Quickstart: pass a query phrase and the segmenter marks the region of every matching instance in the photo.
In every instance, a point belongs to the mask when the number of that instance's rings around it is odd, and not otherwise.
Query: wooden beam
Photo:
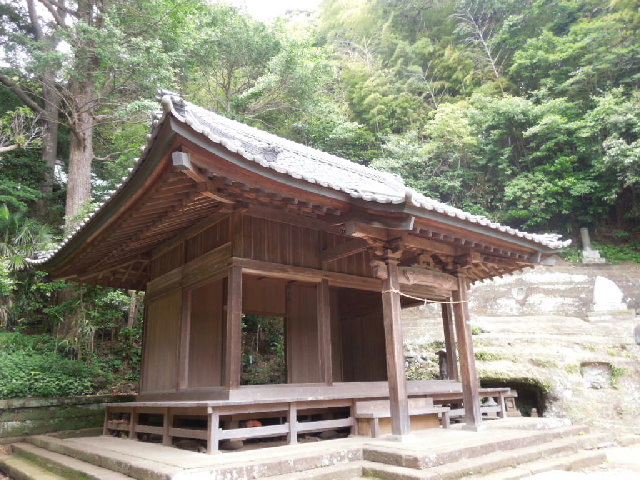
[[[441,304],[446,355],[446,361],[448,377],[447,379],[459,381],[459,374],[457,360],[455,335],[453,317],[453,311],[452,304],[448,303]]]
[[[314,229],[328,232],[338,234],[342,233],[340,227],[331,224],[321,219],[285,211],[281,209],[255,205],[250,205],[247,212],[249,216],[266,219],[291,225]]]
[[[443,290],[439,290],[435,288],[427,286],[414,284],[414,285],[401,284],[401,291],[406,294],[418,297],[422,299],[435,300],[444,301],[449,299],[451,292]]]
[[[375,228],[408,231],[414,230],[415,217],[407,214],[395,215],[386,215],[382,212],[378,211],[363,211],[353,207],[349,213],[342,214],[338,219],[334,219],[331,215],[332,221],[341,221]]]
[[[332,351],[331,332],[331,304],[329,286],[329,282],[325,277],[317,286],[317,312],[319,359],[322,379],[326,385],[332,385],[333,381]]]
[[[380,292],[382,284],[380,280],[374,278],[357,276],[348,274],[326,271],[310,268],[267,262],[235,257],[231,260],[234,266],[242,267],[245,273],[274,278],[279,278],[317,283],[321,282],[323,278],[326,278],[331,286],[335,286]]]
[[[207,179],[197,182],[197,189],[200,193],[221,203],[226,204],[233,205],[237,202],[235,200],[226,197],[220,192],[218,190],[212,182]]]
[[[424,285],[444,290],[454,291],[458,289],[457,279],[454,276],[440,272],[421,268],[409,267],[399,267],[400,282],[407,284],[417,284]]]
[[[383,282],[382,298],[383,302],[383,320],[384,324],[386,353],[392,428],[392,434],[400,437],[410,435],[410,420],[408,408],[407,385],[404,361],[400,297],[399,293],[400,287],[398,276],[397,259],[386,259],[388,273],[387,278]]]
[[[466,429],[478,431],[482,428],[482,418],[480,410],[479,383],[476,370],[475,359],[472,342],[472,334],[468,307],[467,278],[459,273],[457,276],[459,289],[452,293],[452,297],[454,308],[455,325],[460,363],[460,374],[463,391],[463,399],[465,414]]]
[[[227,311],[226,324],[224,370],[224,386],[229,390],[239,388],[241,381],[242,345],[242,268],[235,266],[229,270],[227,289]]]
[[[356,238],[373,239],[385,242],[389,240],[389,233],[386,228],[377,227],[354,222],[346,222],[343,229],[345,235],[351,236]]]
[[[444,243],[409,234],[406,234],[402,236],[401,245],[404,248],[412,248],[445,255],[450,256],[454,256],[460,253],[458,249],[454,246]]]
[[[323,262],[330,262],[356,254],[366,250],[368,247],[368,243],[361,239],[354,239],[343,244],[327,248],[320,252],[320,260]]]

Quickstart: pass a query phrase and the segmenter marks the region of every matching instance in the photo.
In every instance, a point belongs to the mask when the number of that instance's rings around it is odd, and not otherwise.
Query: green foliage
[[[558,255],[563,259],[568,262],[575,263],[580,263],[582,260],[582,249],[574,244],[565,249]]]
[[[472,335],[478,335],[486,332],[485,331],[485,330],[478,326],[473,325],[471,331],[472,329]]]
[[[593,247],[599,251],[602,257],[603,257],[609,262],[613,264],[618,264],[624,262],[640,263],[640,240],[635,240],[625,244],[619,245],[607,243],[593,242]]]
[[[275,384],[286,383],[286,365],[284,344],[285,340],[284,319],[280,317],[276,317],[256,315],[243,315],[243,323],[242,342],[243,346],[242,369],[242,383],[250,385]]]
[[[439,366],[436,359],[436,361],[416,363],[409,365],[406,371],[406,378],[411,381],[415,380],[417,381],[439,379]]]
[[[83,395],[95,392],[95,385],[94,378],[100,372],[84,363],[66,358],[58,353],[53,338],[45,335],[31,337],[19,334],[0,334],[0,398],[27,397],[49,397]]]
[[[614,366],[616,365],[611,365],[611,383],[613,388],[618,388],[619,380],[620,378],[626,374],[626,369],[622,367]]]
[[[481,351],[477,351],[476,350],[475,355],[476,360],[483,361],[495,361],[507,359],[504,355],[499,354],[491,352]]]

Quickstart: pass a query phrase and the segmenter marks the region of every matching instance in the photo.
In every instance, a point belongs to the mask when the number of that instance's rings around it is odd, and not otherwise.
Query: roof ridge
[[[375,169],[323,151],[308,145],[298,143],[270,132],[251,126],[207,109],[186,100],[175,94],[167,94],[172,103],[189,108],[173,108],[172,112],[193,127],[191,120],[206,128],[193,114],[189,115],[191,110],[199,110],[205,115],[215,117],[219,123],[227,124],[244,135],[259,141],[270,143],[274,146],[280,146],[303,155],[310,160],[319,161],[331,165],[337,165],[341,168],[377,181],[382,181],[390,186],[397,188],[401,186],[406,187],[404,181],[399,175]]]

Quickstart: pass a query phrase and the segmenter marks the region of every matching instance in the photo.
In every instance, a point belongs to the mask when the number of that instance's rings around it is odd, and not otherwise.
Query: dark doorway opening
[[[517,392],[516,405],[522,416],[530,417],[537,412],[537,416],[543,416],[546,408],[547,390],[540,380],[529,378],[497,379],[489,378],[484,378],[479,380],[482,388],[503,388],[508,387]]]

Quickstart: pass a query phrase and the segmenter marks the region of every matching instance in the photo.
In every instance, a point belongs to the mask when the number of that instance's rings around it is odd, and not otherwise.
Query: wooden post
[[[294,444],[298,442],[298,432],[297,409],[297,405],[294,401],[289,404],[288,419],[289,425],[288,444]]]
[[[317,286],[317,314],[319,355],[321,374],[323,382],[328,385],[332,385],[333,381],[332,351],[331,340],[331,312],[329,283],[327,279],[323,279]]]
[[[172,438],[170,435],[170,431],[173,426],[173,414],[170,408],[166,407],[163,410],[163,433],[162,444],[166,446],[172,446]]]
[[[444,335],[446,355],[446,361],[448,376],[449,379],[459,381],[459,377],[456,350],[455,334],[453,320],[453,311],[451,303],[442,303],[442,314]]]
[[[472,334],[468,309],[467,279],[464,275],[458,274],[458,290],[452,292],[452,296],[454,309],[455,323],[460,361],[460,371],[463,393],[463,399],[465,414],[466,429],[477,431],[483,429],[480,409],[479,384],[475,364],[475,359],[472,342]]]
[[[132,406],[130,415],[129,434],[129,440],[132,440],[137,441],[137,436],[136,432],[137,424],[137,419],[138,413],[136,408]]]
[[[393,435],[401,437],[410,434],[410,419],[408,411],[408,400],[403,348],[403,339],[401,321],[401,310],[397,261],[392,258],[386,258],[387,277],[383,282],[382,293],[387,367],[391,413],[392,431]]]
[[[191,312],[191,290],[183,289],[182,298],[182,309],[178,363],[178,381],[177,390],[180,391],[186,389],[188,385],[189,365],[188,367],[189,355],[190,334]]]
[[[228,277],[227,294],[226,335],[225,346],[224,371],[224,386],[228,389],[235,389],[239,388],[241,381],[242,345],[242,271],[241,267],[231,267]]]
[[[208,407],[207,412],[208,420],[207,424],[208,428],[207,435],[207,453],[211,454],[218,452],[219,432],[219,414],[218,410],[214,407]]]
[[[102,435],[105,436],[109,435],[109,430],[108,426],[111,419],[111,413],[109,407],[105,407],[105,417],[103,427]]]

